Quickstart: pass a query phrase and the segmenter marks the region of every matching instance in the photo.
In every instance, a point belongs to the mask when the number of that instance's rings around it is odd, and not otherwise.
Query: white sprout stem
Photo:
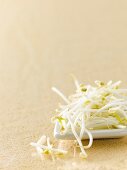
[[[72,131],[75,137],[79,144],[81,150],[84,156],[87,157],[87,155],[85,151],[82,143],[75,129],[73,124],[69,115],[67,115],[67,117],[70,123]]]
[[[39,144],[45,144],[46,142],[46,138],[48,138],[44,135],[36,142]]]
[[[110,80],[107,84],[109,87],[112,83],[112,80]]]
[[[79,83],[76,79],[74,82],[75,82],[75,85],[78,90],[80,87]]]
[[[52,86],[52,90],[58,94],[68,105],[70,102],[65,96],[66,95],[62,95],[64,94],[60,92],[57,88],[53,87]]]
[[[51,146],[49,137],[47,137],[47,145],[49,148],[50,150],[52,148],[52,144]],[[55,161],[55,158],[53,152],[51,152],[51,156],[53,161]]]
[[[82,118],[81,123],[82,121],[80,134],[80,139],[82,139],[84,134],[85,129],[85,125],[84,114],[82,114]]]
[[[83,147],[86,149],[87,149],[91,147],[93,143],[93,137],[91,133],[88,129],[85,128],[84,131],[88,134],[89,140],[89,144],[86,146]]]
[[[82,139],[84,134],[84,132],[86,132],[89,138],[89,143],[86,147],[85,145],[84,148],[87,149],[91,147],[93,142],[93,138],[91,132],[87,129],[85,127],[84,114],[82,116],[82,124],[80,125],[82,125],[80,133],[80,139]]]
[[[74,81],[75,85],[77,89],[77,91],[80,87],[80,85],[76,77],[72,74],[71,75]]]
[[[73,107],[73,108],[68,111],[68,114],[71,113],[71,112],[74,113],[76,109],[80,106],[80,103],[78,103],[78,104]],[[63,114],[64,115],[66,115],[67,114],[66,110]],[[69,121],[67,124],[67,127],[69,127]],[[76,113],[75,114],[76,116]]]
[[[47,145],[50,147],[52,147],[50,143],[50,140],[48,136],[47,139]]]
[[[78,114],[78,110],[76,113],[75,111],[75,115],[77,115],[76,119],[78,119],[74,121],[74,126],[76,126],[77,121],[79,118],[81,113],[79,112]],[[70,122],[68,122],[67,125],[67,130],[70,126]],[[71,118],[74,119],[74,116]],[[69,114],[71,111],[68,112],[68,113]]]
[[[74,121],[74,126],[76,126],[77,122],[80,117],[82,113],[81,111],[77,116]]]
[[[97,113],[103,112],[105,110],[111,107],[120,105],[125,104],[127,104],[127,102],[119,102],[115,103],[110,103],[106,105],[97,111]]]
[[[61,149],[51,148],[47,147],[49,146],[41,145],[33,142],[29,143],[32,145],[30,146],[38,147],[43,150],[44,149],[48,149],[54,152],[60,152],[64,154],[68,153],[67,152],[67,151]]]
[[[117,81],[116,83],[112,84],[112,87],[115,87],[120,85],[122,81]]]

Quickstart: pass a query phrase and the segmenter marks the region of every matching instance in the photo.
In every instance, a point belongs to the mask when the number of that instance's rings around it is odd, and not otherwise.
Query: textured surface
[[[72,73],[75,74],[79,80],[92,83],[96,79],[104,80],[106,81],[111,79],[116,80],[122,80],[124,87],[127,83],[127,7],[127,0],[120,1],[108,0],[89,0],[91,1],[82,0],[78,1],[74,0],[66,0],[62,1],[56,0],[23,0],[21,1],[11,0],[0,1],[0,133],[0,169],[8,170],[40,170],[44,169],[61,170],[70,170],[85,169],[90,170],[94,168],[96,170],[123,170],[127,169],[127,137],[121,139],[111,140],[95,140],[92,148],[88,150],[89,158],[85,161],[79,160],[78,157],[59,160],[55,164],[49,160],[41,161],[41,159],[30,157],[34,149],[28,145],[31,141],[35,141],[43,134],[49,135],[53,139],[52,131],[53,127],[50,122],[53,110],[57,107],[57,103],[61,100],[51,92],[50,88],[54,85],[61,89],[67,95],[73,92],[74,89],[72,81],[68,74]],[[68,145],[64,143],[62,145]]]

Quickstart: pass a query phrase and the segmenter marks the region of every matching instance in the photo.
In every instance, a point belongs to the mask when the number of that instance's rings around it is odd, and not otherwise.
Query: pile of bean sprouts
[[[114,83],[110,80],[106,85],[106,83],[99,81],[95,81],[95,85],[94,86],[90,85],[80,84],[75,78],[76,92],[76,93],[68,97],[68,98],[57,89],[53,86],[52,90],[62,97],[62,98],[66,104],[62,105],[60,105],[59,109],[56,110],[57,116],[56,116],[51,120],[56,121],[58,121],[60,125],[61,129],[60,127],[61,134],[65,134],[69,131],[71,130],[81,150],[80,156],[86,158],[87,156],[85,149],[87,149],[91,147],[93,142],[93,138],[91,133],[90,130],[101,129],[125,128],[126,128],[127,124],[127,89],[123,89],[119,88],[121,81],[116,82]],[[83,146],[82,141],[84,132],[85,134],[86,132],[89,138],[89,143],[87,146]]]
[[[95,81],[95,85],[94,86],[90,85],[81,84],[75,79],[74,81],[76,86],[76,90],[75,94],[72,95],[67,98],[64,94],[60,92],[57,88],[53,87],[52,90],[58,94],[64,100],[65,104],[60,105],[58,109],[56,109],[55,114],[56,112],[56,116],[52,118],[53,123],[54,122],[59,122],[61,135],[64,134],[64,135],[70,131],[72,132],[75,138],[75,139],[81,150],[80,155],[81,157],[86,158],[87,156],[86,149],[90,148],[92,145],[93,141],[93,137],[90,130],[111,129],[122,128],[126,128],[127,126],[127,89],[120,88],[121,81],[115,82],[114,84],[111,80],[107,83],[106,83],[99,81]],[[47,140],[47,146],[42,145],[39,143],[32,143],[32,145],[36,147],[36,149],[42,153],[51,153],[55,152],[65,154],[68,152],[66,151],[57,149],[53,149],[49,142],[49,137]],[[84,139],[84,133],[88,134],[89,140],[89,141],[88,145],[84,146],[82,142],[82,139]]]

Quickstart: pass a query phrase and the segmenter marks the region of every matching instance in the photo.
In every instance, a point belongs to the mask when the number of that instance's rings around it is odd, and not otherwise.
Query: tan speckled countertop
[[[76,155],[76,158],[60,159],[54,163],[50,160],[46,159],[42,161],[38,158],[30,156],[35,150],[28,144],[32,141],[36,141],[43,134],[49,135],[53,140],[53,126],[50,122],[52,112],[57,106],[61,99],[51,92],[51,86],[56,86],[62,90],[67,95],[73,92],[74,88],[72,81],[68,74],[74,73],[80,81],[92,83],[96,79],[107,81],[111,79],[114,80],[122,80],[124,86],[127,85],[127,1],[99,0],[92,0],[88,1],[84,0],[66,0],[62,1],[58,0],[23,0],[21,1],[11,0],[0,1],[0,133],[0,169],[4,170],[77,170],[81,169],[94,170],[127,170],[127,137],[121,139],[109,140],[95,140],[92,148],[88,150],[88,160],[82,161]]]

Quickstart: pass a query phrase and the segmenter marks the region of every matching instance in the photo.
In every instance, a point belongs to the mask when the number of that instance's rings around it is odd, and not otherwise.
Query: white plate
[[[91,132],[94,139],[107,138],[120,138],[126,136],[127,136],[127,128],[123,129],[112,129],[96,130],[90,130],[90,132]],[[70,140],[68,139],[72,140],[75,139],[75,138],[72,132],[69,132],[63,135],[60,134],[60,126],[58,122],[56,122],[54,130],[54,137],[58,139],[63,139],[67,140],[65,139]],[[88,137],[86,133],[84,133],[83,138],[84,139],[88,139]]]

